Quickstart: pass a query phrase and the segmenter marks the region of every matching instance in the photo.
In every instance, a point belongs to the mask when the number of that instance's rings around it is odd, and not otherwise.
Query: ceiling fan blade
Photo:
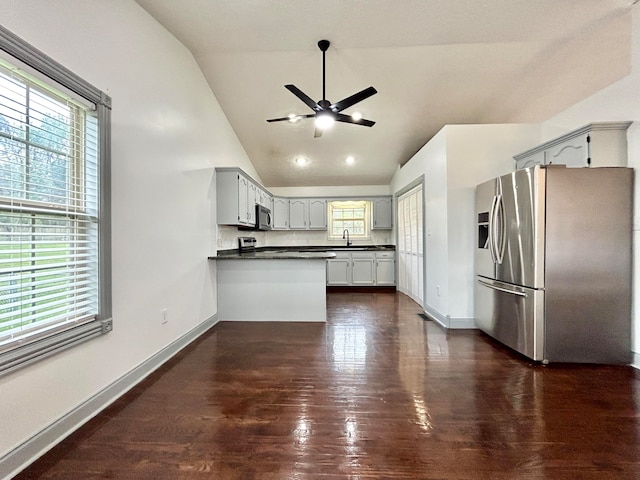
[[[335,120],[340,122],[366,126],[371,127],[377,122],[371,120],[363,119],[355,120],[349,115],[337,113],[335,116]]]
[[[369,97],[377,93],[377,90],[371,86],[346,98],[334,104],[329,108],[335,112],[339,112]]]
[[[306,115],[295,115],[296,120],[292,120],[291,116],[277,118],[271,119],[267,119],[267,122],[290,121],[292,123],[298,122],[296,121],[306,118],[311,118],[316,116],[316,114],[308,114]]]
[[[284,87],[291,92],[308,106],[315,111],[322,111],[321,107],[308,96],[298,88],[294,85],[288,84]]]
[[[270,122],[288,121],[291,119],[288,116],[286,117],[276,118],[272,119],[268,119],[265,121]]]

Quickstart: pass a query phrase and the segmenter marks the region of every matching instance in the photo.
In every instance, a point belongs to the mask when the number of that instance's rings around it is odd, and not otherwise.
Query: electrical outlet
[[[161,310],[161,325],[164,325],[168,323],[168,308],[167,310],[166,308]]]
[[[440,287],[438,284],[436,287],[436,292],[437,296],[440,296]]]

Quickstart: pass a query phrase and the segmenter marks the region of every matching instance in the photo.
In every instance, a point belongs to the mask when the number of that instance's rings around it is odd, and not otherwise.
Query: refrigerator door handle
[[[504,205],[503,196],[501,193],[498,197],[496,204],[496,211],[495,215],[497,227],[499,234],[498,238],[496,238],[496,251],[497,263],[502,264],[504,258],[506,238],[506,221],[504,211]]]
[[[488,242],[489,250],[491,255],[492,261],[495,265],[497,262],[497,253],[495,250],[495,213],[496,205],[498,197],[494,195],[491,206],[489,215],[488,236]]]
[[[506,293],[511,294],[522,297],[528,297],[527,293],[511,289],[507,287],[502,287],[485,281],[480,279],[476,280],[482,285],[495,290]]]

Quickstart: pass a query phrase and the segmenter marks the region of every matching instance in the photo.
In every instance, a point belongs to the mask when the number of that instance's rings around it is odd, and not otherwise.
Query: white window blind
[[[0,376],[112,330],[111,307],[110,143],[111,135],[111,100],[109,96],[0,25]]]
[[[329,238],[341,238],[345,229],[348,230],[351,239],[368,239],[370,236],[370,227],[369,216],[371,202],[367,201],[333,201],[329,203],[329,216],[330,220],[329,231]]]
[[[0,351],[95,319],[98,311],[98,121],[93,111],[19,73],[0,66]]]

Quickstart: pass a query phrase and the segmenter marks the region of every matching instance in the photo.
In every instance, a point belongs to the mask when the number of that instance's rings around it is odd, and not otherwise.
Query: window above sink
[[[348,229],[350,240],[370,240],[370,220],[371,202],[366,200],[360,201],[332,201],[328,202],[328,239],[343,239],[343,232]]]

